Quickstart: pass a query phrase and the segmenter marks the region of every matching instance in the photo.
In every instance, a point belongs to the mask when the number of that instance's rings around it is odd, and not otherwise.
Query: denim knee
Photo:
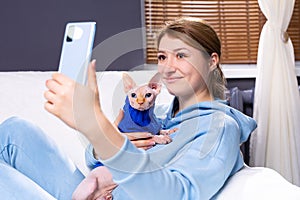
[[[1,129],[2,128],[5,128],[20,124],[24,124],[29,123],[29,122],[19,117],[15,116],[11,117],[8,118],[0,124]]]
[[[28,143],[32,142],[34,143],[42,139],[42,140],[45,139],[45,135],[40,128],[30,122],[18,117],[11,117],[6,120],[0,124],[0,144],[6,145],[4,144],[6,143],[23,144],[24,142]]]

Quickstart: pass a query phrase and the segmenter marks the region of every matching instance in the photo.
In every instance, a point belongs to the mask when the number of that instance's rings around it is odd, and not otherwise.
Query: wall
[[[103,49],[97,48],[97,52],[102,55],[92,55],[99,61],[108,55],[112,53],[110,47],[117,44],[111,42],[110,38],[124,31],[129,30],[136,29],[133,42],[130,38],[121,42],[119,49],[132,44],[136,43],[134,47],[119,52],[108,60],[103,60],[105,66],[99,66],[99,70],[123,70],[138,66],[144,63],[142,33],[141,0],[50,0],[28,0],[24,1],[20,0],[10,0],[8,1],[1,1],[0,8],[0,71],[38,70],[42,71],[57,70],[65,25],[68,21],[85,21],[92,20],[97,22],[97,29],[94,47],[101,46],[104,41]],[[123,34],[123,38],[128,36]],[[125,52],[125,55],[120,54]]]

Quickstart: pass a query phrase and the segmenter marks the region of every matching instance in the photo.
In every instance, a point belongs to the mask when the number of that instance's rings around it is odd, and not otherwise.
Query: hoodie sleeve
[[[108,167],[113,176],[115,182],[133,199],[155,199],[159,200],[172,199],[176,200],[189,199],[209,199],[213,197],[223,185],[229,176],[233,173],[235,169],[241,168],[243,164],[239,150],[240,136],[239,138],[240,130],[238,123],[232,118],[227,116],[223,122],[216,125],[213,129],[213,133],[206,134],[200,133],[193,139],[192,143],[188,143],[186,147],[181,149],[171,161],[165,164],[159,164],[153,160],[148,152],[135,148],[132,143],[126,140],[121,150],[113,157],[107,160],[103,161],[104,165]],[[205,148],[205,142],[209,141],[209,148]]]

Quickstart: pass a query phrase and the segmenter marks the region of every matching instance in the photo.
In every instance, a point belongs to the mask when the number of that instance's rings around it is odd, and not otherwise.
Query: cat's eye
[[[146,93],[145,96],[147,98],[151,97],[153,95],[150,93]]]
[[[131,93],[131,97],[134,98],[136,98],[136,93]]]

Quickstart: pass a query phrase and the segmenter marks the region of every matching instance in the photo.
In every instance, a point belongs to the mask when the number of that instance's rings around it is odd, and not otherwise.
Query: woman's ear
[[[219,55],[218,54],[214,52],[213,54],[212,52],[210,59],[210,63],[209,68],[210,66],[210,71],[212,71],[218,66],[219,62]]]

